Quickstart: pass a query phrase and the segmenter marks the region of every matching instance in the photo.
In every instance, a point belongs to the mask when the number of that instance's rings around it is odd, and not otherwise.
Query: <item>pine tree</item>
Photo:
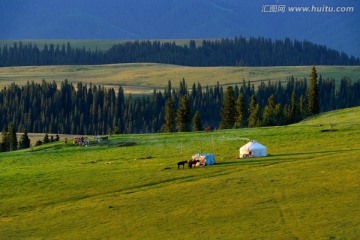
[[[163,131],[166,132],[173,132],[175,128],[175,106],[174,102],[172,98],[171,98],[167,100],[165,108],[165,122],[163,126]]]
[[[201,121],[201,117],[199,113],[200,112],[196,112],[193,118],[193,131],[202,131],[203,129]]]
[[[319,91],[318,87],[317,78],[318,77],[317,72],[315,66],[313,66],[312,69],[310,76],[310,83],[308,91],[308,106],[309,114],[312,115],[318,114],[320,110],[319,103]]]
[[[3,129],[2,134],[1,151],[2,152],[6,152],[10,150],[10,143],[8,131],[8,127],[6,125]]]
[[[49,137],[47,132],[44,137],[43,142],[45,144],[50,142]]]
[[[251,114],[252,110],[253,112],[255,108],[258,103],[256,97],[254,93],[251,97],[250,103],[249,106],[249,114]]]
[[[248,126],[251,127],[255,127],[260,125],[260,107],[257,101],[255,94],[253,94],[250,101],[249,109],[249,113]]]
[[[302,95],[301,94],[299,101],[299,110],[301,117],[301,119],[303,119],[307,117],[308,115],[308,113],[306,101],[305,97]]]
[[[235,126],[237,128],[242,128],[247,126],[247,111],[244,94],[242,92],[238,97],[236,103],[237,119],[236,117]]]
[[[21,149],[25,149],[30,147],[30,139],[29,139],[27,130],[25,130],[23,135],[21,137],[19,143],[19,148]]]
[[[10,124],[9,129],[9,147],[10,151],[12,151],[17,150],[18,142],[16,132],[15,126],[12,124]]]
[[[276,125],[275,110],[276,105],[274,95],[271,95],[268,100],[268,104],[269,105],[265,106],[263,116],[263,125],[266,126],[272,126]]]
[[[276,120],[275,126],[276,125],[284,125],[285,123],[284,109],[283,108],[281,104],[279,103],[278,103],[275,108],[274,111],[274,116]]]
[[[236,105],[235,100],[235,94],[232,86],[228,86],[224,96],[221,118],[220,128],[225,129],[233,128],[235,124],[235,121],[237,117]]]
[[[181,97],[178,111],[177,116],[177,130],[180,132],[186,132],[190,131],[191,121],[191,111],[189,103],[187,96],[182,96],[184,97]]]
[[[259,104],[256,104],[255,108],[251,111],[249,118],[249,127],[256,127],[260,126],[260,109]]]
[[[179,93],[179,97],[182,97],[187,95],[187,87],[184,77],[181,82],[180,80]]]
[[[295,92],[294,90],[291,96],[291,105],[289,118],[289,122],[292,123],[296,122],[297,113],[298,109],[297,111],[296,96]]]
[[[117,96],[116,100],[115,109],[115,121],[114,125],[119,129],[119,133],[123,133],[124,131],[124,122],[123,113],[124,115],[125,102],[124,91],[122,87],[119,87]]]

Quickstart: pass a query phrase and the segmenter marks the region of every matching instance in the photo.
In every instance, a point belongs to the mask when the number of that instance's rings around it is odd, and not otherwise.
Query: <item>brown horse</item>
[[[201,161],[197,160],[190,160],[188,166],[191,170],[192,166],[196,167],[196,164]]]

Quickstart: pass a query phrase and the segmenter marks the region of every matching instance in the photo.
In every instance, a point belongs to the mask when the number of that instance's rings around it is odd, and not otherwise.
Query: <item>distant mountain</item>
[[[203,39],[241,36],[248,37],[263,37],[275,39],[282,39],[286,37],[299,40],[309,40],[360,58],[360,47],[358,43],[360,36],[360,2],[356,0],[341,1],[337,0],[309,0],[299,1],[277,0],[247,1],[243,0],[94,0],[75,0],[6,0],[1,3],[0,10],[0,39],[143,39]],[[319,12],[290,12],[292,7],[308,7]],[[345,7],[339,9],[347,12],[337,13],[328,11],[332,10],[336,11],[336,7]],[[301,8],[292,10],[305,11]]]

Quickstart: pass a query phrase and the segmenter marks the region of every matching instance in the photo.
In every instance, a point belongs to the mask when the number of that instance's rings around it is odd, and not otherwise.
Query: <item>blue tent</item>
[[[200,160],[202,164],[200,165],[212,165],[216,163],[215,157],[214,154],[194,154],[196,155],[192,156],[192,159],[196,160]]]

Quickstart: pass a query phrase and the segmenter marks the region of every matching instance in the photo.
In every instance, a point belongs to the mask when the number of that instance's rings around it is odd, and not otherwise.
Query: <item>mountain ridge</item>
[[[155,3],[144,0],[124,0],[120,1],[108,0],[90,2],[83,0],[74,1],[66,0],[60,2],[55,0],[51,1],[35,0],[29,2],[25,0],[15,0],[5,3],[0,9],[0,27],[2,31],[0,39],[125,39],[129,40],[140,39],[192,39],[221,38],[241,36],[252,37],[263,37],[275,39],[281,39],[288,38],[300,40],[308,40],[360,58],[360,49],[356,44],[360,36],[360,29],[356,27],[360,19],[360,15],[356,12],[360,7],[360,3],[356,1],[347,1],[345,5],[354,7],[355,12],[349,13],[265,13],[261,11],[266,6],[277,6],[281,4],[288,7],[292,4],[300,7],[300,3],[290,3],[283,0],[258,2],[211,0],[184,1],[180,0],[160,0]],[[340,2],[331,0],[326,1],[322,0],[316,3],[320,6],[338,6]],[[314,1],[307,0],[301,2],[302,6],[314,6]]]

